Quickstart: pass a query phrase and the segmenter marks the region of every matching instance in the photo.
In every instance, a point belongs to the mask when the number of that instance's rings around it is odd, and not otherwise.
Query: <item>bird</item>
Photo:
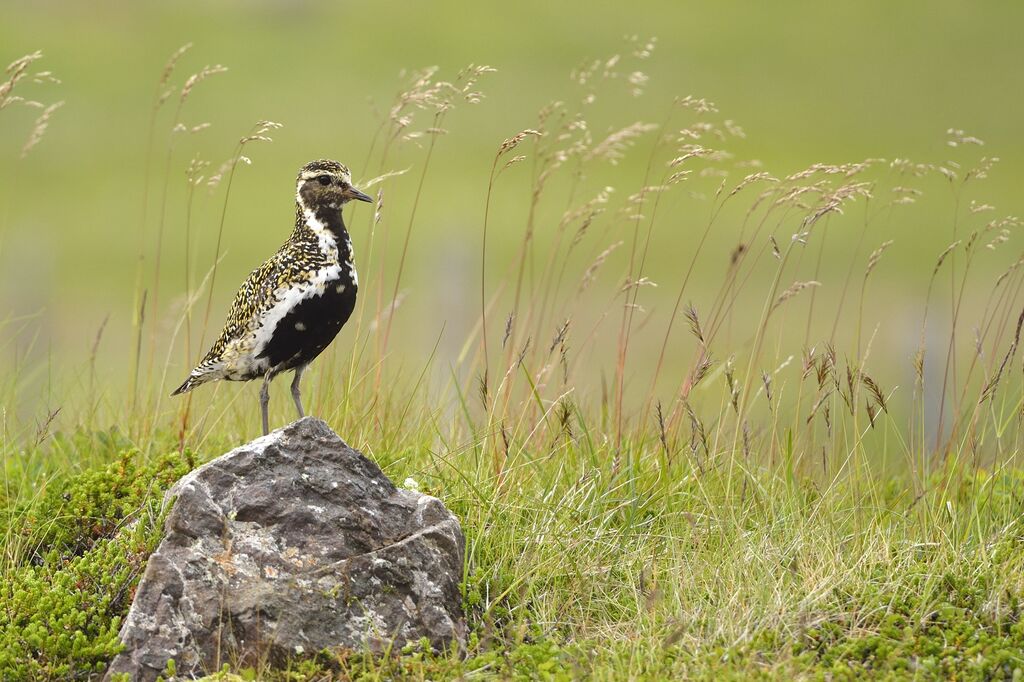
[[[373,203],[373,198],[352,186],[350,170],[338,161],[321,159],[303,165],[296,178],[294,230],[276,253],[249,274],[235,296],[220,336],[172,396],[186,393],[203,384],[218,380],[237,381],[263,380],[259,396],[263,435],[269,434],[269,385],[278,374],[294,370],[291,392],[299,418],[306,416],[301,401],[300,382],[304,371],[335,338],[354,310],[358,288],[358,281],[351,239],[343,221],[342,207],[351,200]]]

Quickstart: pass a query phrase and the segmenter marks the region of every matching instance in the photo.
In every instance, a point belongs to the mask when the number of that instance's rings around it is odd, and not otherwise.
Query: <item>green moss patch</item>
[[[993,576],[989,574],[970,575],[948,572],[937,576],[925,562],[918,562],[900,577],[900,590],[877,587],[885,581],[886,567],[879,566],[868,573],[859,594],[836,594],[837,601],[854,607],[844,613],[834,614],[809,628],[794,645],[797,660],[808,668],[836,675],[838,679],[882,674],[916,676],[933,679],[1017,680],[1024,672],[1024,622],[1020,619],[1024,605],[1020,593],[993,589]]]
[[[174,454],[147,463],[134,453],[126,453],[110,466],[51,483],[44,494],[28,507],[9,513],[8,548],[11,553],[0,590],[0,679],[84,679],[103,671],[120,647],[117,634],[149,556],[159,542],[161,527],[159,506],[164,491],[192,467],[191,458]]]

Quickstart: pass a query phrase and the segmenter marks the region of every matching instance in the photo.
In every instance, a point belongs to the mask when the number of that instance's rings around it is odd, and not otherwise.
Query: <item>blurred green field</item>
[[[233,188],[224,233],[226,251],[214,293],[214,319],[224,312],[237,282],[285,237],[291,221],[290,185],[296,168],[312,157],[339,157],[362,179],[386,170],[411,169],[389,190],[390,230],[387,265],[392,275],[424,151],[409,143],[383,169],[367,156],[373,132],[410,70],[436,65],[448,80],[470,62],[498,69],[481,80],[482,103],[452,110],[431,163],[401,287],[408,296],[396,321],[399,353],[415,363],[430,351],[421,340],[442,338],[442,354],[456,354],[473,323],[480,233],[488,169],[500,140],[535,124],[536,112],[554,99],[572,103],[586,92],[568,78],[573,68],[622,54],[621,74],[588,110],[595,137],[636,120],[659,122],[674,96],[705,96],[747,132],[730,146],[738,161],[756,159],[779,177],[818,162],[835,163],[877,157],[939,162],[963,152],[945,147],[946,128],[957,127],[986,141],[982,152],[1002,159],[976,198],[1008,211],[1018,194],[1024,163],[1024,137],[1018,132],[1024,98],[1019,68],[1024,50],[1014,33],[1024,16],[1019,5],[942,2],[922,8],[881,2],[840,5],[651,2],[630,6],[570,3],[464,4],[265,2],[252,3],[4,3],[0,30],[5,61],[38,49],[61,83],[26,87],[26,94],[63,102],[42,142],[22,161],[16,157],[37,112],[12,106],[3,112],[0,140],[0,307],[7,317],[36,316],[6,327],[20,331],[4,355],[80,366],[109,315],[96,362],[108,376],[124,377],[124,359],[132,345],[130,321],[140,240],[147,252],[148,289],[173,100],[157,120],[147,223],[142,223],[148,127],[156,81],[170,52],[191,41],[172,84],[210,63],[230,68],[197,87],[181,118],[187,125],[212,124],[200,134],[176,138],[170,163],[160,306],[181,300],[185,170],[194,154],[216,164],[230,155],[234,142],[261,118],[284,123],[273,144],[251,149],[254,166],[241,169]],[[908,319],[892,338],[905,337],[919,322],[920,300],[933,259],[951,240],[951,198],[940,183],[931,183],[927,201],[870,232],[860,247],[858,269],[869,252],[887,238],[895,242],[876,275],[888,284],[883,319]],[[707,208],[683,197],[664,210],[649,270],[661,287],[644,291],[642,304],[663,310],[672,298],[674,269],[691,253]],[[506,174],[492,220],[494,270],[509,260],[520,237],[528,171]],[[723,266],[736,241],[735,216],[728,216],[715,232],[688,296],[700,309],[720,284]],[[210,267],[223,194],[198,193],[192,217],[198,273]],[[621,198],[641,185],[648,141],[590,184],[614,184]],[[651,59],[630,62],[627,36],[658,39]],[[841,259],[859,243],[856,230],[843,228],[832,238]],[[631,97],[625,78],[635,68],[650,77],[642,97]],[[352,224],[357,249],[369,240],[366,210]],[[557,206],[540,222],[540,241],[565,207]],[[612,225],[605,242],[590,247],[590,259],[626,229]],[[607,281],[614,288],[623,266],[612,258]],[[150,318],[169,326],[175,317],[150,310]],[[979,264],[998,273],[1005,261]],[[731,182],[751,171],[736,167]],[[423,113],[413,129],[428,127]]]

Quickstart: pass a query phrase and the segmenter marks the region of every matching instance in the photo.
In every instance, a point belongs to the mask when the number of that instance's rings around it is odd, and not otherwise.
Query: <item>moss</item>
[[[481,677],[485,679],[523,679],[550,682],[566,682],[587,677],[585,669],[579,665],[585,658],[578,647],[571,645],[567,648],[551,639],[515,643],[492,640],[485,644],[471,636],[468,655],[464,656],[455,650],[444,652],[433,651],[427,642],[407,645],[396,656],[382,657],[367,653],[344,651],[335,652],[325,651],[314,658],[294,662],[284,671],[264,671],[259,679],[295,682],[314,680],[446,679],[466,677]]]
[[[23,521],[17,532],[21,551],[7,570],[1,587],[4,607],[0,612],[0,679],[59,679],[88,677],[103,671],[121,646],[116,636],[146,562],[160,540],[159,504],[164,491],[191,467],[191,458],[171,455],[146,463],[136,454],[126,453],[110,466],[53,483],[35,503],[11,517]]]
[[[908,569],[900,592],[877,588],[887,567],[880,566],[868,573],[858,594],[836,594],[837,601],[846,604],[845,614],[808,630],[793,646],[797,661],[810,668],[831,674],[839,679],[879,675],[957,679],[1012,679],[1024,665],[1024,624],[1017,619],[1021,611],[1021,594],[1002,593],[998,608],[989,603],[993,595],[994,576],[983,574],[969,576],[951,572],[936,576],[932,567],[920,563]]]
[[[78,554],[88,549],[98,539],[108,537],[140,510],[145,501],[159,498],[166,489],[196,465],[190,453],[167,455],[152,462],[142,463],[139,456],[131,451],[124,451],[114,463],[104,468],[81,473],[66,481],[65,485],[49,485],[39,504],[25,514],[21,533],[36,542],[41,553],[54,549],[63,553]]]

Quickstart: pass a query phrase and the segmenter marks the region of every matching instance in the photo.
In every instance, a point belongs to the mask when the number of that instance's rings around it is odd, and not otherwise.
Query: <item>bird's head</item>
[[[302,206],[308,209],[328,208],[339,209],[347,202],[353,200],[373,202],[371,197],[352,186],[350,173],[347,167],[337,161],[329,160],[317,160],[307,164],[300,169],[297,179],[296,197]]]

